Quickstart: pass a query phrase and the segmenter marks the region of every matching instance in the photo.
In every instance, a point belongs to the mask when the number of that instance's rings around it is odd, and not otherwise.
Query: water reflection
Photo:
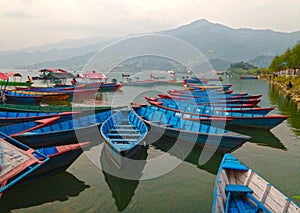
[[[0,204],[0,212],[9,212],[10,210],[17,209],[28,208],[28,207],[41,205],[45,203],[51,203],[55,201],[65,201],[72,197],[76,197],[83,191],[91,186],[86,185],[83,181],[79,180],[71,174],[67,172],[61,173],[30,184],[26,184],[21,187],[12,188],[5,193],[1,199]]]
[[[300,121],[299,123],[300,116],[300,112],[297,107],[297,104],[296,104],[280,90],[277,86],[270,84],[269,87],[270,87],[269,92],[270,102],[271,100],[272,104],[276,105],[282,114],[289,116],[290,118],[287,119],[287,123],[291,126],[293,131],[296,135],[300,136]]]
[[[154,143],[152,143],[153,147],[164,152],[168,152],[169,154],[192,164],[196,165],[198,169],[204,170],[212,174],[217,174],[219,166],[222,160],[224,154],[219,152],[215,152],[213,156],[203,165],[200,165],[199,162],[200,155],[202,154],[203,149],[200,147],[195,147],[191,149],[189,148],[190,144],[188,143],[174,143],[174,139],[171,139],[164,136]],[[188,153],[185,151],[188,151],[191,150],[187,156],[184,156],[183,152],[184,153]]]
[[[100,158],[103,173],[105,177],[105,180],[109,187],[112,193],[112,197],[115,199],[115,203],[119,211],[123,211],[128,206],[131,201],[135,191],[139,184],[139,179],[142,175],[142,171],[145,165],[147,156],[147,148],[142,145],[140,152],[134,157],[139,163],[124,165],[121,169],[117,168],[109,156],[110,148],[105,144],[102,150]],[[125,177],[130,174],[130,177],[134,177],[134,180],[121,178],[119,177]],[[111,174],[117,174],[115,176]]]
[[[248,128],[244,128],[238,127],[240,128],[234,127],[236,128],[231,127],[233,128],[227,128],[231,131],[232,131],[252,137],[252,139],[248,142],[255,143],[258,145],[264,146],[268,146],[274,148],[285,150],[287,150],[287,149],[275,135],[271,132],[267,130],[254,129]]]

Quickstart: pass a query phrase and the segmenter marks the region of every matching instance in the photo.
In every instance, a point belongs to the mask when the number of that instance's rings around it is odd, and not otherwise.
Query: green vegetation
[[[295,69],[300,68],[300,42],[298,42],[295,47],[294,47],[291,49],[287,49],[285,53],[280,56],[276,56],[271,63],[269,67],[269,70],[274,72],[290,68],[291,69]]]
[[[232,73],[230,74],[236,75],[251,74],[255,72],[256,71],[252,71],[255,70],[259,69],[255,66],[249,63],[245,62],[242,61],[242,62],[235,63],[231,64],[229,68],[228,67],[227,72]]]

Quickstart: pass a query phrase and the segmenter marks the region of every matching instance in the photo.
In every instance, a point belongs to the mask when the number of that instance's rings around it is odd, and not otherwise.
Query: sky
[[[270,29],[274,31],[289,32],[300,31],[300,5],[299,0],[0,0],[0,51],[12,50],[52,43],[68,39],[78,39],[98,36],[117,37],[131,34],[146,33],[175,28],[182,25],[187,24],[199,19],[206,19],[211,22],[225,25],[234,28]]]

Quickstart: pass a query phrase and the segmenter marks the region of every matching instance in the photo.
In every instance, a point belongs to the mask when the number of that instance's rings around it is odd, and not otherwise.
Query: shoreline
[[[296,81],[300,78],[298,78],[294,76],[290,76],[286,77],[287,76],[281,76],[273,78],[270,80],[267,75],[261,78],[263,79],[274,85],[278,86],[284,94],[288,96],[293,102],[299,106],[300,104],[300,89],[298,85],[297,87],[297,82]],[[286,85],[288,81],[291,81],[292,84],[296,86],[293,86],[290,90],[289,88],[288,90]]]

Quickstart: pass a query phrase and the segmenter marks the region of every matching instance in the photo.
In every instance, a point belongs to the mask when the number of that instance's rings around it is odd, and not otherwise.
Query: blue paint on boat
[[[148,132],[146,124],[141,121],[139,117],[134,113],[126,108],[115,113],[105,121],[101,127],[100,131],[102,136],[113,152],[118,155],[117,159],[117,163],[121,165],[121,160],[119,156],[125,156],[128,158],[132,157],[137,151],[145,138]]]
[[[200,122],[183,119],[182,117],[176,116],[174,111],[166,110],[158,107],[146,105],[146,106],[134,107],[133,109],[138,116],[146,123],[151,127],[151,132],[155,135],[155,131],[164,133],[164,135],[200,146],[204,146],[204,145],[216,148],[221,152],[231,151],[241,146],[241,145],[252,138],[248,136],[236,133],[216,127],[202,124]]]
[[[105,111],[91,115],[81,117],[66,121],[55,123],[52,125],[37,129],[21,134],[17,134],[15,137],[19,140],[28,145],[32,147],[43,147],[51,145],[59,145],[68,144],[72,143],[79,142],[78,139],[82,141],[88,140],[92,142],[97,141],[99,144],[99,137],[94,133],[99,133],[99,127],[107,118],[111,116],[111,110]]]
[[[240,162],[232,154],[225,154],[219,168],[214,189],[214,197],[212,209],[212,213],[226,212],[230,213],[259,212],[269,213],[274,212],[300,212],[300,207],[298,206],[273,186],[246,166]]]
[[[264,129],[268,130],[278,125],[288,118],[288,116],[280,115],[269,115],[253,113],[248,113],[232,111],[224,111],[216,110],[210,106],[199,106],[182,102],[183,101],[176,101],[169,99],[159,99],[159,104],[156,102],[151,103],[158,107],[164,107],[168,110],[177,110],[177,113],[182,113],[188,114],[190,119],[198,119],[202,116],[209,116],[233,118],[228,125],[234,126],[247,127]]]
[[[68,120],[72,118],[72,116],[76,113],[70,112],[14,112],[10,111],[4,112],[5,111],[0,111],[0,126],[3,126],[15,124],[23,122],[33,121],[36,120],[48,118],[59,116],[61,121],[64,120]]]

